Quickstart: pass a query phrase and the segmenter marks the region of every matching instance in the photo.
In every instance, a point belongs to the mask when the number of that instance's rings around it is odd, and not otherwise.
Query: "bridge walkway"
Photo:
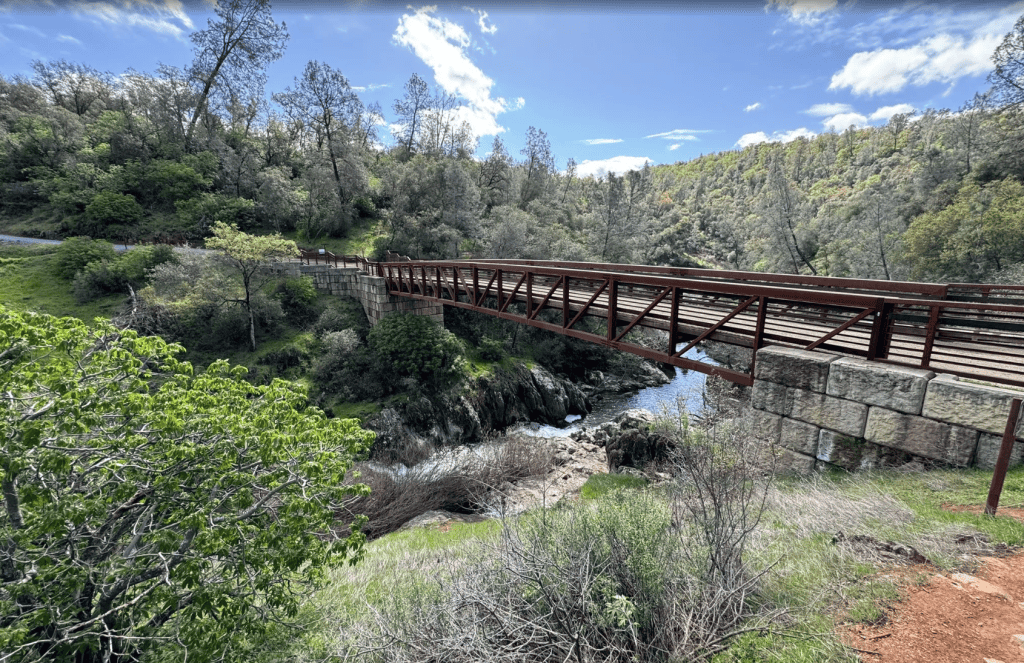
[[[449,306],[466,308],[640,355],[647,358],[720,376],[741,384],[752,384],[754,367],[746,373],[687,359],[683,355],[700,341],[713,340],[756,350],[768,344],[815,349],[999,383],[1024,386],[1024,286],[981,284],[929,284],[609,264],[506,260],[369,262],[357,257],[305,252],[303,261],[335,261],[383,278],[391,296],[431,300]],[[629,334],[638,326],[668,332],[665,348],[649,348]]]

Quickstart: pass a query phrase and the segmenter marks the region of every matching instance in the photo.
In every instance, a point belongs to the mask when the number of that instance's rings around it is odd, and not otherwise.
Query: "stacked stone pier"
[[[371,325],[375,325],[383,318],[394,313],[409,313],[427,316],[442,324],[444,320],[443,305],[432,301],[401,297],[392,297],[387,290],[385,278],[367,275],[356,267],[341,268],[323,264],[306,265],[297,263],[275,263],[275,269],[288,276],[295,278],[306,276],[312,278],[316,289],[338,296],[351,297],[360,301]]]
[[[914,462],[992,469],[995,464],[1013,399],[1022,397],[1022,391],[981,384],[929,371],[883,364],[826,353],[774,346],[761,349],[757,352],[751,399],[752,413],[757,430],[781,447],[783,468],[805,473],[817,467],[837,466],[851,471],[899,466]],[[1024,463],[1024,417],[1019,418],[1010,466]]]

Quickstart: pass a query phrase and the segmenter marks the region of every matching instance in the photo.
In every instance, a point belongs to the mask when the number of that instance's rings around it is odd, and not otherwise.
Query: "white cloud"
[[[992,68],[991,55],[1004,37],[1000,34],[983,34],[968,40],[946,34],[939,34],[910,47],[901,49],[882,49],[854,53],[843,68],[832,77],[829,89],[849,88],[855,94],[874,94],[898,92],[908,85],[922,86],[934,82],[952,83],[964,76],[985,74]]]
[[[390,84],[383,83],[381,84],[370,84],[366,86],[351,86],[351,89],[358,92],[367,91],[367,90],[371,91],[384,88],[390,87]]]
[[[138,0],[134,2],[124,2],[118,7],[114,2],[92,1],[71,2],[70,7],[74,13],[89,16],[111,25],[127,27],[137,27],[168,35],[187,43],[186,30],[194,30],[194,25],[186,13],[180,0]]]
[[[448,93],[457,95],[465,99],[468,105],[458,109],[459,118],[469,122],[476,137],[498,134],[506,130],[497,121],[498,115],[511,109],[521,108],[525,101],[520,97],[513,106],[501,98],[491,98],[491,89],[495,82],[483,73],[468,57],[466,51],[471,45],[471,41],[463,26],[431,15],[437,10],[436,6],[418,8],[413,14],[403,14],[393,37],[395,43],[409,48],[434,71],[435,81]]]
[[[467,6],[462,8],[478,15],[478,25],[481,32],[485,34],[493,34],[497,32],[497,26],[492,23],[489,27],[486,23],[486,19],[488,18],[488,12],[481,10],[477,10]]]
[[[817,116],[826,116],[852,112],[853,108],[849,104],[837,103],[825,103],[821,104],[816,104],[802,112],[806,114]]]
[[[667,140],[700,140],[693,134],[705,133],[709,133],[711,130],[701,130],[675,129],[670,131],[645,136],[645,138],[661,138]]]
[[[768,11],[773,7],[789,13],[789,19],[794,22],[806,24],[814,24],[821,20],[820,14],[825,14],[837,6],[837,0],[768,0],[764,10]]]
[[[72,43],[79,45],[83,43],[73,36],[61,34],[57,37],[57,41],[61,42]]]
[[[825,119],[822,123],[827,129],[838,132],[842,132],[852,126],[856,128],[861,128],[867,124],[867,119],[864,115],[854,112],[848,112],[835,115]]]
[[[895,105],[880,107],[867,118],[872,121],[881,120],[887,121],[893,116],[899,114],[906,114],[915,112],[916,108],[909,104],[904,103]]]
[[[761,107],[761,103],[760,102],[756,102],[752,104],[745,107],[744,111],[746,112],[750,112],[757,109]]]
[[[45,38],[45,34],[37,28],[31,26],[27,26],[22,24],[8,24],[7,27],[16,29],[20,31],[31,33],[40,38]]]
[[[604,138],[600,139],[586,139],[581,141],[590,145],[598,145],[619,143],[623,142],[623,139],[611,139]]]
[[[610,173],[621,174],[633,170],[639,170],[647,163],[654,163],[649,157],[617,156],[608,159],[600,160],[583,160],[577,167],[577,171],[580,177],[594,176],[602,177]]]
[[[818,134],[804,127],[786,132],[775,132],[770,136],[761,131],[752,133],[745,134],[739,138],[736,144],[739,148],[744,148],[750,145],[767,142],[778,142],[787,143],[801,137],[812,138]]]
[[[681,143],[676,143],[671,145],[667,148],[671,151],[673,151],[678,149],[683,146],[682,145]]]

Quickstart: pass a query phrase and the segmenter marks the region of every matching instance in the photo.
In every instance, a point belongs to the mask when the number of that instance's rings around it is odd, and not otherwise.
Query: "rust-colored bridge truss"
[[[740,384],[752,385],[754,366],[746,373],[685,358],[684,354],[703,340],[714,340],[755,350],[769,344],[820,350],[1004,384],[1024,386],[1024,286],[916,283],[610,264],[515,260],[409,261],[369,262],[362,258],[304,251],[302,261],[358,266],[367,273],[384,278],[390,295],[431,300],[480,312],[629,352],[646,358],[719,376]],[[669,333],[664,349],[656,350],[626,340],[635,327],[655,328]],[[579,328],[585,315],[602,319],[599,334]]]

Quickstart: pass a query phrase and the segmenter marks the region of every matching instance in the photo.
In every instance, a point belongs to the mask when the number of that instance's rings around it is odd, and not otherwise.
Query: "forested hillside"
[[[32,77],[0,77],[0,225],[9,231],[48,236],[88,235],[116,240],[201,241],[219,220],[249,232],[286,232],[307,245],[369,229],[375,256],[391,250],[421,258],[480,256],[717,266],[756,270],[889,279],[1018,280],[1024,255],[1024,117],[1019,108],[1024,22],[1020,20],[994,55],[993,90],[958,107],[892,117],[887,125],[770,143],[602,178],[578,177],[575,160],[556,161],[544,130],[530,127],[522,153],[510,154],[499,136],[483,151],[467,124],[456,121],[460,101],[413,74],[390,109],[364,105],[337,65],[311,60],[284,90],[264,90],[265,67],[282,54],[288,36],[265,3],[236,2],[217,8],[218,21],[193,34],[194,60],[189,66],[114,74],[69,61],[34,62]]]

